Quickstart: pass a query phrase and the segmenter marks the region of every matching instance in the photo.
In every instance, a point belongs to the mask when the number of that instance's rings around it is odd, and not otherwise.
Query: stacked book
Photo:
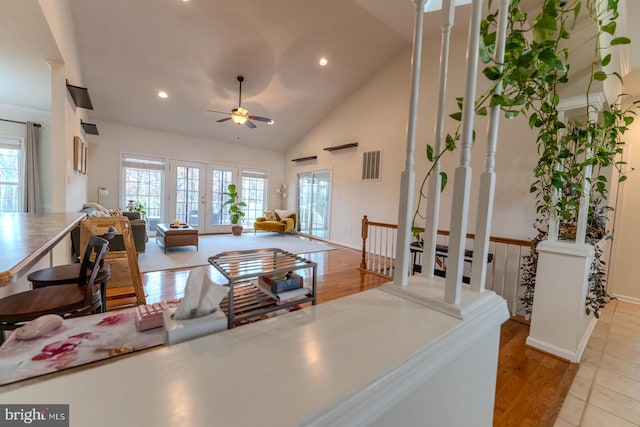
[[[283,273],[261,276],[258,281],[259,287],[266,293],[274,297],[280,301],[284,301],[295,297],[307,295],[309,294],[310,290],[306,288],[303,288],[303,278],[300,276],[292,272]]]
[[[259,280],[263,286],[270,290],[271,293],[276,294],[301,288],[303,285],[303,281],[302,277],[292,272],[282,273],[270,275],[265,275],[260,277]]]

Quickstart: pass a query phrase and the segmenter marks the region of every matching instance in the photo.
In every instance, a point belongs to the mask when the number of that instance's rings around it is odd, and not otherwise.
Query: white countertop
[[[380,290],[372,290],[173,346],[151,351],[93,368],[0,391],[0,401],[4,403],[70,403],[71,425],[114,426],[287,426],[301,424],[360,393],[374,392],[388,373],[399,369],[418,353],[440,357],[449,350],[442,337],[467,326],[465,322]]]

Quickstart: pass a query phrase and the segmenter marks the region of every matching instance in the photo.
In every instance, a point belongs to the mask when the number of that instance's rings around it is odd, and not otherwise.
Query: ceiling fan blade
[[[231,119],[231,117],[225,117],[227,118],[220,119],[215,122],[223,122]]]
[[[249,119],[257,121],[269,123],[273,122],[273,120],[269,118],[257,116],[249,115]]]
[[[253,122],[252,122],[249,120],[248,119],[245,123],[248,127],[252,129],[257,127],[256,126]]]
[[[206,109],[208,110],[204,110],[206,111],[216,113],[228,115],[232,114],[228,112],[224,112],[215,110]]]

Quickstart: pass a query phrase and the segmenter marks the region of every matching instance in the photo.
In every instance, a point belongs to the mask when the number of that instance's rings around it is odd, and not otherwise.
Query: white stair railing
[[[495,292],[506,300],[510,311],[511,315],[526,316],[525,308],[521,300],[525,290],[521,283],[522,267],[526,257],[531,253],[531,242],[527,240],[490,236],[487,254],[486,288]],[[392,244],[395,240],[398,225],[371,221],[365,215],[362,220],[362,236],[363,240],[360,270],[375,274],[392,280],[394,274],[395,260],[394,256],[395,250]],[[450,242],[449,232],[445,230],[436,230],[434,244],[434,260],[429,263],[426,253],[414,246],[410,256],[410,265],[408,276],[418,271],[424,276],[428,270],[431,275],[445,276],[449,266],[448,249]],[[472,234],[467,234],[465,240],[465,252],[473,251],[473,258],[465,254],[465,264],[463,268],[463,282],[467,283],[471,280],[473,268],[475,262],[475,253],[472,248],[477,247],[477,237]],[[429,264],[433,268],[425,268]]]

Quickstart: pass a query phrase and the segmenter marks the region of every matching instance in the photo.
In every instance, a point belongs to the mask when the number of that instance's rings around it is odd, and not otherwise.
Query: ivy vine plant
[[[474,102],[474,112],[480,116],[486,116],[490,107],[498,106],[509,120],[523,115],[528,121],[530,128],[537,131],[536,141],[539,158],[534,170],[534,179],[529,191],[536,196],[537,220],[535,226],[539,233],[532,241],[532,258],[525,260],[523,282],[527,289],[522,300],[526,308],[530,310],[535,282],[535,270],[537,262],[536,244],[546,237],[548,219],[558,219],[567,230],[576,223],[578,202],[583,190],[582,184],[587,166],[591,166],[594,172],[587,188],[595,197],[591,197],[590,218],[597,223],[604,219],[600,214],[610,209],[603,204],[607,196],[607,179],[604,170],[613,167],[618,169],[620,182],[626,180],[625,165],[621,158],[624,145],[622,137],[634,119],[636,104],[622,109],[620,101],[604,108],[589,104],[589,96],[594,83],[612,77],[623,80],[618,73],[607,74],[605,70],[613,57],[607,50],[615,46],[631,43],[628,38],[615,36],[618,17],[618,0],[543,0],[534,17],[521,7],[520,0],[512,0],[508,6],[508,21],[504,61],[501,65],[494,61],[498,16],[493,0],[488,0],[490,13],[481,21],[480,58],[484,64],[482,72],[491,84]],[[597,25],[597,31],[592,40],[594,51],[589,82],[585,90],[589,110],[597,113],[599,119],[573,123],[569,130],[559,114],[560,90],[569,80],[570,52],[566,44],[583,9]],[[426,156],[431,165],[420,187],[414,221],[420,214],[421,201],[426,198],[425,185],[436,164],[446,153],[454,151],[460,138],[463,98],[457,98],[458,111],[449,116],[458,123],[455,132],[446,135],[443,150],[437,153],[432,145],[426,145]],[[604,287],[603,268],[593,268],[590,280],[590,290],[585,309],[598,315],[608,296]],[[607,46],[600,44],[605,33],[611,37]],[[594,265],[604,266],[597,250]],[[493,93],[500,83],[504,87],[500,95]],[[448,177],[442,172],[443,189]],[[591,235],[604,235],[601,230]]]
[[[481,20],[480,59],[485,64],[482,72],[489,81],[489,87],[474,101],[474,112],[480,116],[486,116],[490,107],[499,106],[507,119],[511,119],[523,115],[530,114],[529,124],[540,127],[538,143],[557,137],[559,128],[564,125],[558,120],[556,107],[559,101],[557,90],[559,85],[568,81],[568,49],[560,47],[560,41],[569,38],[571,27],[580,12],[580,1],[572,7],[556,0],[544,0],[540,13],[531,21],[528,13],[520,7],[520,0],[512,0],[508,7],[508,24],[505,45],[505,56],[502,64],[497,64],[493,59],[496,43],[496,34],[499,10],[493,7],[493,0],[488,0],[489,14]],[[431,165],[421,184],[414,220],[420,216],[421,202],[426,199],[425,186],[437,163],[445,153],[454,152],[461,135],[463,105],[465,101],[462,97],[456,99],[458,111],[448,116],[457,122],[455,132],[446,135],[442,152],[436,152],[433,146],[427,144],[426,155]],[[442,190],[447,183],[447,173],[441,172],[443,185]],[[503,87],[502,93],[497,96],[494,92],[500,83]]]
[[[587,112],[585,121],[574,121],[567,127],[559,118],[557,111],[559,98],[551,98],[552,102],[529,114],[529,127],[538,129],[538,152],[540,156],[534,171],[534,181],[529,190],[536,195],[538,219],[535,226],[538,232],[532,241],[532,252],[523,265],[523,284],[526,288],[522,298],[526,311],[530,313],[533,301],[537,264],[537,244],[548,237],[548,225],[551,218],[560,223],[558,239],[575,240],[579,203],[584,191],[588,192],[589,199],[587,229],[585,240],[596,248],[589,276],[589,286],[585,304],[585,311],[598,317],[601,310],[610,298],[606,290],[606,269],[601,241],[613,237],[607,233],[606,226],[610,207],[606,205],[608,186],[606,170],[617,169],[619,182],[626,180],[625,164],[622,160],[624,145],[623,136],[633,121],[636,114],[637,101],[626,108],[622,108],[622,94],[610,106],[600,106],[589,101],[594,82],[603,81],[612,76],[623,81],[618,73],[607,74],[604,69],[611,61],[611,53],[607,52],[613,46],[631,43],[627,37],[615,37],[618,16],[618,0],[603,2],[590,0],[582,2],[574,2],[574,8],[579,8],[583,2],[590,18],[597,24],[598,31],[593,40],[593,53],[590,76],[585,95],[587,100]],[[610,45],[601,45],[603,33],[611,35]],[[593,168],[590,176],[584,175],[589,168]],[[595,116],[596,120],[589,120],[590,113]],[[565,83],[564,78],[559,84]],[[585,181],[588,185],[583,187]]]

